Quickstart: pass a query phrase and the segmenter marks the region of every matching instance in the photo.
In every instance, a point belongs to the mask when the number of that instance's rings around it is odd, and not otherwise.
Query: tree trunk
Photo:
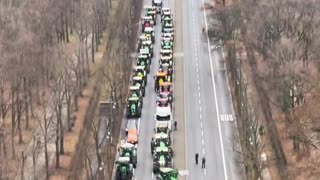
[[[14,86],[11,91],[12,92],[11,99],[12,108],[11,113],[12,111],[11,123],[12,127],[11,128],[11,145],[13,160],[15,157],[15,146],[14,142],[15,126],[15,120],[16,116],[15,118],[16,113],[15,108],[15,93],[16,93],[14,89]]]
[[[44,141],[45,157],[45,165],[46,171],[45,169],[46,175],[46,180],[49,180],[49,166],[48,151],[48,146],[47,148],[48,140],[48,127],[49,129],[48,125],[49,125],[46,115],[46,112],[44,112],[44,122],[45,120],[44,131],[45,131],[44,134],[45,138],[44,136]],[[43,110],[46,111],[46,109]]]
[[[92,59],[91,60],[94,65],[95,62],[95,42],[94,44],[95,40],[94,42],[95,37],[94,28],[94,24],[92,30],[91,45],[91,53]]]
[[[56,168],[59,168],[59,161],[60,157],[59,148],[59,121],[57,117],[57,121],[56,134],[56,139],[55,143],[56,149]]]
[[[29,96],[29,100],[28,98],[29,101],[29,105],[31,117],[34,118],[35,117],[33,107],[33,101],[31,88],[28,89]]]
[[[66,11],[67,14],[65,16],[65,27],[66,41],[68,44],[70,42],[68,28],[69,30],[69,13],[70,15],[69,11],[70,13],[69,8],[67,12]]]
[[[26,120],[25,124],[26,122],[25,127],[27,129],[29,129],[29,103],[28,105],[29,101],[29,98],[32,98],[28,96],[27,78],[25,77],[23,78],[24,86],[24,96],[25,112],[25,116]]]
[[[64,131],[62,121],[62,101],[60,105],[59,103],[59,120],[60,136],[60,154],[64,154]]]
[[[22,144],[23,142],[22,130],[21,125],[22,108],[22,101],[20,100],[19,93],[16,93],[16,98],[17,98],[16,100],[17,104],[16,102],[17,109],[16,107],[17,117],[17,124],[18,128],[19,140],[19,144]]]
[[[71,126],[71,95],[69,90],[64,90],[66,91],[66,95],[67,111],[67,119],[68,127],[68,131],[71,131],[72,127]]]

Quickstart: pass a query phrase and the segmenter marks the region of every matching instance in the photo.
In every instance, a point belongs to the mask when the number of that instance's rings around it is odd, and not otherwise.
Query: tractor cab
[[[173,42],[170,40],[162,40],[161,45],[161,49],[166,50],[171,50],[172,52],[173,48]]]
[[[167,73],[165,72],[157,72],[156,76],[155,77],[155,91],[157,92],[159,91],[159,87],[166,81],[167,81]]]
[[[169,82],[164,82],[160,87],[160,92],[163,92],[168,94],[172,94],[172,84]]]
[[[137,161],[137,146],[133,144],[129,143],[125,143],[121,145],[119,149],[120,150],[119,152],[119,156],[122,157],[129,157],[130,159],[130,163],[132,163],[134,168],[136,167]]]
[[[150,27],[154,27],[155,23],[152,16],[144,16],[141,20],[142,29],[142,33],[145,32],[145,28]]]
[[[130,98],[133,97],[138,97],[141,102],[142,100],[142,92],[140,87],[138,86],[130,86],[129,88],[129,92]]]
[[[159,147],[163,149],[164,148],[169,149],[166,151],[171,151],[171,149],[170,149],[166,146],[170,146],[171,142],[171,138],[170,138],[169,134],[162,132],[160,133],[155,134],[155,139],[154,143],[156,148],[155,150],[157,150],[158,147],[159,149]],[[168,127],[167,129],[164,130],[168,131]]]
[[[140,45],[139,49],[142,50],[140,49],[144,50],[144,49],[149,51],[151,59],[153,56],[153,48],[152,41],[150,40],[147,41],[142,41],[141,44],[138,45]]]
[[[168,63],[164,63],[160,64],[159,70],[160,68],[162,71],[167,73],[168,78],[169,80],[169,76],[172,80],[173,71],[172,66]],[[169,82],[171,82],[170,80]]]
[[[147,6],[144,6],[145,11],[145,15],[147,16],[151,16],[153,20],[155,25],[156,25],[156,14],[157,16],[156,7],[155,6],[151,6],[145,5]]]
[[[161,14],[161,19],[162,21],[167,18],[173,19],[173,16],[170,10],[168,11],[164,11],[162,15]]]
[[[147,85],[147,75],[146,66],[139,65],[141,66],[135,66],[133,72],[133,76],[135,76],[142,77],[146,83]]]
[[[173,40],[174,38],[174,29],[172,28],[162,28],[162,33],[169,34],[171,34]]]
[[[145,66],[147,74],[148,73],[150,72],[150,64],[151,64],[150,60],[147,55],[141,54],[138,56],[137,62],[137,66]]]
[[[171,49],[161,49],[160,54],[162,59],[162,57],[170,57],[170,59],[174,58],[172,57],[173,53]]]
[[[165,7],[161,9],[161,16],[165,15],[163,14],[169,14],[167,13],[171,14],[171,12],[170,8],[166,7]]]
[[[142,44],[143,41],[151,41],[151,35],[147,34],[143,33],[145,34],[143,34],[139,37],[138,42],[139,45]],[[140,46],[137,47],[140,49]]]
[[[173,28],[173,18],[172,20],[171,16],[164,16],[162,20],[162,28]]]
[[[154,28],[150,27],[145,27],[144,32],[146,34],[151,36],[151,40],[153,44],[155,41],[155,35]]]
[[[172,149],[165,146],[164,143],[161,143],[161,145],[155,148],[153,163],[153,171],[154,173],[158,173],[160,168],[163,167],[172,167]]]
[[[160,138],[160,139],[163,138],[164,138],[165,140],[166,136],[161,136],[163,135],[159,133],[163,133],[168,134],[172,131],[168,128],[170,127],[166,124],[157,124],[155,128],[155,133],[156,133],[155,137],[155,141]],[[157,135],[158,133],[158,137]],[[167,137],[169,137],[168,135]]]
[[[116,162],[117,165],[116,170],[116,180],[125,180],[132,179],[133,177],[133,166],[130,162],[130,158],[128,157],[119,157],[117,161]]]
[[[145,95],[145,90],[146,82],[145,82],[143,77],[141,76],[135,76],[132,78],[132,82],[131,82],[133,86],[139,86],[142,92],[143,96]]]
[[[159,64],[160,63],[161,64],[168,63],[172,68],[173,64],[173,61],[172,54],[168,55],[161,55],[160,60]]]
[[[179,175],[178,171],[172,168],[166,167],[161,168],[159,169],[159,173],[156,178],[158,179],[156,180],[178,180],[178,175]]]
[[[147,55],[148,59],[150,59],[151,61],[152,55],[154,53],[151,53],[150,48],[146,46],[143,47],[139,49],[139,54],[143,55]]]
[[[160,107],[167,106],[165,105],[170,105],[171,109],[172,107],[172,96],[168,94],[163,92],[159,92],[157,96],[157,105]]]
[[[137,96],[134,95],[130,97],[127,100],[127,117],[130,118],[137,118],[141,117],[142,102],[140,98]]]
[[[173,33],[162,33],[162,41],[166,40],[167,42],[167,40],[172,42],[173,44],[174,37]]]
[[[152,6],[155,6],[156,8],[156,12],[159,14],[160,13],[163,6],[163,1],[161,0],[152,0]]]

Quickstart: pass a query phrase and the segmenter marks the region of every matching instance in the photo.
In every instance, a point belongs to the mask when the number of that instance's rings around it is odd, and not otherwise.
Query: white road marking
[[[199,115],[200,120],[202,120],[202,114]]]
[[[198,96],[200,99],[201,96],[200,91],[198,92]],[[201,100],[199,99],[199,104],[201,104]],[[199,88],[200,89],[200,86],[198,86]]]
[[[228,180],[228,177],[226,167],[225,157],[223,143],[221,126],[219,116],[219,112],[217,98],[216,90],[215,79],[212,67],[212,57],[210,47],[210,42],[208,34],[208,25],[207,21],[206,12],[205,8],[203,10],[203,14],[205,23],[207,39],[208,50],[209,56],[210,66],[212,79],[214,95],[215,99],[215,103],[217,115],[218,128],[219,134],[220,142],[222,157],[223,167],[225,180]],[[205,6],[205,4],[204,0],[202,0],[202,4],[204,8]]]
[[[200,91],[200,86],[198,86],[198,91]],[[199,82],[199,81],[198,81]],[[198,83],[199,84],[199,83]]]
[[[201,132],[202,137],[204,134],[203,129]]]
[[[139,118],[138,120],[138,124],[137,127],[138,125],[137,129],[138,127],[138,132],[140,132],[140,122],[141,118]]]
[[[202,145],[204,145],[204,140],[202,138]]]
[[[154,173],[152,171],[152,179],[154,179]]]
[[[201,100],[199,98],[199,105],[201,105]],[[199,95],[200,97],[200,92]]]
[[[199,109],[200,113],[202,113],[202,106],[200,106]]]
[[[204,156],[205,152],[205,149],[204,148],[202,150]]]
[[[234,121],[234,116],[231,114],[221,114],[220,116],[220,120],[223,121]]]
[[[203,125],[202,120],[200,123],[200,124],[202,130]]]
[[[206,169],[204,169],[204,175],[208,174],[207,173]]]

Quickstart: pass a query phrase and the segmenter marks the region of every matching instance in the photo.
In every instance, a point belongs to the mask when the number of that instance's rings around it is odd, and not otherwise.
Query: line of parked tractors
[[[154,130],[155,134],[151,141],[151,151],[153,158],[153,172],[157,180],[178,180],[178,171],[173,168],[173,150],[171,146],[172,107],[173,99],[173,90],[172,86],[174,62],[173,59],[174,37],[173,16],[170,9],[162,7],[162,0],[152,0],[152,6],[144,6],[145,13],[141,20],[142,35],[138,38],[138,56],[136,60],[136,65],[133,69],[132,78],[130,82],[129,93],[127,104],[126,114],[128,119],[126,130],[127,139],[122,141],[118,149],[119,153],[119,157],[116,161],[116,180],[122,180],[133,179],[134,173],[134,169],[137,165],[137,153],[138,133],[137,122],[136,118],[141,118],[143,103],[143,98],[145,95],[145,90],[147,83],[147,76],[149,73],[154,50],[153,45],[155,42],[155,31],[158,15],[160,15],[161,21],[161,46],[159,64],[159,68],[154,78],[154,89],[157,96],[157,102],[155,117],[154,115],[155,125]]]

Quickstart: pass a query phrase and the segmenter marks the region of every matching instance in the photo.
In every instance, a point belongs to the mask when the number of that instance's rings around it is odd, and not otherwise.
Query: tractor
[[[164,83],[162,82],[166,82],[167,80],[167,73],[162,71],[158,71],[155,77],[154,76],[155,81],[155,85],[154,89],[155,87],[155,92],[159,92],[159,87]]]
[[[142,55],[146,55],[148,59],[149,58],[151,60],[153,54],[153,50],[152,53],[150,49],[148,46],[142,46],[144,47],[141,46],[140,50],[139,48],[139,53]]]
[[[147,75],[146,66],[135,66],[133,72],[133,76],[138,76],[143,78],[146,84],[147,84]]]
[[[154,141],[155,147],[160,147],[169,146],[171,145],[171,141],[170,134],[168,134],[172,131],[168,128],[170,127],[166,127],[165,129],[162,129],[163,132],[160,131],[160,132],[154,135]],[[169,149],[169,152],[172,153],[172,149]]]
[[[151,16],[153,20],[155,25],[156,25],[156,15],[157,17],[156,7],[155,6],[151,6],[145,5],[147,6],[144,6],[145,11],[145,15],[147,16]]]
[[[166,167],[162,168],[159,169],[159,173],[156,177],[156,180],[178,180],[178,176],[179,174],[177,170],[172,168]]]
[[[121,145],[120,148],[119,156],[122,157],[128,157],[130,158],[130,162],[133,166],[133,168],[136,168],[137,164],[137,146],[130,143],[125,143]]]
[[[117,167],[116,168],[116,180],[132,180],[133,178],[133,166],[130,162],[130,158],[128,157],[119,157],[117,161],[116,162]]]
[[[152,41],[150,40],[142,40],[138,42],[138,49],[140,52],[140,49],[147,49],[145,48],[149,49],[151,56],[152,59],[153,55],[153,48]]]
[[[171,82],[173,77],[173,70],[172,65],[168,64],[170,63],[165,62],[163,63],[161,63],[159,69],[162,69],[160,70],[167,73],[168,82]]]
[[[151,35],[151,40],[153,44],[155,41],[155,35],[154,28],[152,27],[145,27],[144,29],[144,33],[148,35]]]
[[[173,28],[173,18],[172,20],[171,16],[164,16],[162,20],[162,29],[167,28]]]
[[[152,27],[156,24],[155,23],[152,16],[144,16],[141,20],[141,29],[143,34],[145,32],[145,28]]]
[[[151,64],[150,60],[147,55],[141,54],[140,54],[137,59],[137,66],[144,66],[145,68],[145,70],[148,74],[150,71],[150,64]]]
[[[133,86],[139,86],[141,90],[143,96],[145,96],[145,92],[146,82],[145,82],[143,77],[141,76],[135,76],[133,77],[131,82]]]
[[[155,174],[159,173],[161,167],[172,167],[172,154],[169,149],[169,148],[164,145],[164,143],[160,143],[160,146],[156,147],[155,149],[153,161],[153,171]]]
[[[127,118],[137,118],[141,117],[142,103],[142,102],[138,96],[132,96],[127,99]]]

